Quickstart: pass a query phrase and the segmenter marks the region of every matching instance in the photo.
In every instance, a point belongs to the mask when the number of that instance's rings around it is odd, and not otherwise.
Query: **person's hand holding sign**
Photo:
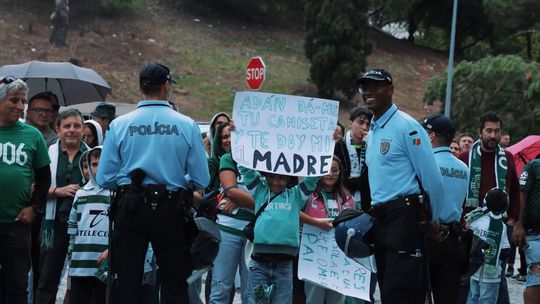
[[[342,135],[341,128],[338,126],[336,126],[336,130],[335,128],[333,135],[333,140],[336,141],[340,140],[343,136]]]

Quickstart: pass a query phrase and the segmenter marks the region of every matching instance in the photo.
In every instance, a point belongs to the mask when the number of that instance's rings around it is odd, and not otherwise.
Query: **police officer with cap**
[[[437,114],[428,117],[424,120],[422,125],[428,133],[436,160],[441,172],[445,196],[438,216],[433,218],[433,236],[428,242],[430,275],[435,303],[447,303],[452,304],[456,302],[459,294],[460,278],[463,270],[463,255],[460,249],[461,226],[460,222],[462,207],[466,197],[468,188],[468,168],[464,163],[453,155],[450,147],[456,130],[451,119],[443,115]]]
[[[437,218],[444,199],[442,178],[436,163],[427,134],[419,123],[411,117],[397,108],[392,99],[394,90],[392,75],[383,69],[371,69],[357,80],[358,88],[366,105],[374,114],[367,140],[366,163],[369,169],[368,173],[372,202],[371,213],[376,219],[374,229],[375,255],[378,271],[377,275],[383,303],[424,303],[426,298],[427,284],[425,239],[420,224],[426,224],[430,216]]]
[[[112,304],[139,303],[137,292],[142,282],[144,257],[149,243],[151,241],[160,269],[160,278],[162,303],[188,303],[187,286],[186,280],[192,272],[185,210],[189,208],[193,189],[202,189],[210,182],[205,152],[199,129],[194,120],[171,109],[168,102],[172,91],[171,84],[173,80],[167,67],[153,62],[141,70],[139,76],[140,91],[146,98],[139,102],[136,110],[120,117],[113,121],[107,134],[96,179],[99,185],[118,192],[115,200],[112,254],[112,267],[117,276],[117,281],[112,292]]]

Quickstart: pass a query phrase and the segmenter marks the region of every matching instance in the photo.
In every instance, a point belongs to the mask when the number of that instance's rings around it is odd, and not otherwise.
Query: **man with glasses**
[[[55,303],[56,295],[69,243],[69,238],[67,232],[67,222],[75,194],[82,184],[82,174],[79,166],[81,154],[89,148],[82,141],[84,122],[81,112],[75,109],[69,109],[59,113],[56,125],[56,130],[60,140],[49,148],[49,154],[51,161],[51,186],[48,192],[48,197],[42,229],[41,272],[37,288],[36,303],[42,304]]]
[[[28,103],[26,117],[26,123],[38,129],[43,136],[48,147],[55,143],[58,139],[57,133],[49,126],[52,123],[55,112],[55,107],[58,103],[56,95],[51,92],[41,92],[31,98]],[[32,300],[38,282],[39,274],[39,262],[40,252],[39,235],[43,216],[38,214],[32,224],[32,230],[31,234],[32,244],[31,248],[32,270],[32,278],[30,296]]]
[[[50,161],[44,139],[36,129],[18,120],[23,112],[28,90],[27,85],[21,80],[10,77],[0,78],[0,192],[2,196],[0,200],[0,265],[2,269],[4,279],[1,283],[0,289],[5,290],[5,296],[0,298],[0,302],[5,303],[27,304],[27,292],[28,272],[30,268],[30,224],[36,215],[43,207],[51,181],[49,165]]]
[[[392,76],[384,69],[371,69],[358,79],[357,83],[365,104],[374,114],[371,124],[371,130],[367,138],[366,160],[371,197],[371,214],[376,218],[375,227],[375,255],[378,271],[377,275],[383,303],[425,303],[427,284],[425,239],[420,227],[426,223],[432,212],[433,217],[437,216],[444,199],[442,178],[434,157],[427,133],[417,121],[405,113],[400,111],[393,102],[394,89]]]
[[[45,139],[47,146],[51,146],[58,138],[58,136],[50,126],[55,112],[55,106],[57,103],[57,96],[51,92],[41,92],[29,99],[26,117],[26,122],[35,127],[40,131]]]

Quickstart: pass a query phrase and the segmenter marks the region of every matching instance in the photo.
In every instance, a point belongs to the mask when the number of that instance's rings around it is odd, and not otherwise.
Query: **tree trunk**
[[[529,29],[529,30],[526,35],[526,40],[527,46],[526,44],[527,54],[527,58],[531,60],[532,60],[532,29]]]
[[[52,45],[56,46],[61,47],[66,45],[67,34],[69,21],[69,0],[55,0],[56,9],[55,10],[51,17],[53,27],[51,35],[49,41]]]
[[[416,15],[414,11],[410,11],[408,14],[408,35],[409,33],[408,40],[408,41],[415,43],[415,39],[414,35],[417,30],[417,28]]]

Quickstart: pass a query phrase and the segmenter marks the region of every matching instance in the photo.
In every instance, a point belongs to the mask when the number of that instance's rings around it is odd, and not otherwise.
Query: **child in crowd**
[[[255,223],[254,232],[254,242],[252,258],[248,266],[249,272],[249,303],[292,303],[293,276],[293,259],[297,255],[299,244],[299,214],[309,196],[316,188],[318,177],[305,177],[297,186],[287,189],[287,183],[291,177],[279,174],[265,173],[265,179],[261,178],[261,174],[257,171],[240,166],[239,170],[243,177],[248,189],[254,198],[255,210],[259,210],[264,203],[268,204]]]
[[[334,153],[342,162],[342,168],[341,173],[343,176],[343,184],[354,198],[358,209],[362,209],[366,212],[370,207],[370,192],[368,180],[367,167],[365,163],[366,147],[365,140],[370,129],[370,125],[373,114],[368,108],[358,106],[350,110],[349,117],[349,125],[350,129],[345,136],[336,142]],[[336,138],[336,133],[333,137]]]
[[[303,212],[300,213],[300,219],[302,223],[306,223],[320,228],[325,230],[329,230],[333,228],[332,221],[342,210],[349,208],[354,208],[355,204],[354,199],[348,191],[343,185],[343,170],[341,161],[334,155],[329,174],[323,177],[319,180],[317,190],[310,195]],[[345,296],[339,293],[305,281],[305,285],[306,302],[314,304],[319,303],[323,304],[326,303],[339,304],[345,302]]]
[[[470,223],[470,227],[477,236],[489,244],[489,248],[484,250],[484,262],[477,272],[470,278],[470,289],[467,304],[486,303],[497,303],[498,292],[501,278],[501,260],[505,260],[509,253],[510,246],[508,241],[506,225],[502,222],[503,214],[509,205],[509,200],[506,192],[498,188],[494,188],[487,192],[484,199],[484,207],[479,210],[472,211],[466,218],[466,222]]]
[[[98,166],[102,147],[98,146],[85,152],[81,157],[81,167],[84,186],[76,194],[68,223],[68,232],[71,236],[69,249],[70,255],[68,285],[70,292],[71,303],[105,303],[106,295],[106,284],[108,264],[108,244],[109,224],[108,211],[110,203],[110,191],[99,187],[95,181]],[[159,303],[158,287],[155,280],[157,268],[152,248],[150,244],[145,259],[143,280],[141,289],[137,291],[145,303]]]
[[[88,151],[86,159],[86,167],[82,167],[83,174],[88,180],[87,184],[76,193],[68,222],[68,233],[71,237],[69,249],[71,256],[69,271],[71,282],[71,302],[79,304],[89,303],[93,293],[97,303],[105,303],[106,291],[106,284],[95,276],[98,271],[98,258],[108,247],[108,219],[107,214],[110,201],[110,192],[98,186],[95,181],[101,150],[99,146]]]
[[[84,123],[83,136],[82,138],[85,143],[91,148],[93,148],[99,145],[103,145],[103,132],[100,124],[93,120],[86,120]]]

